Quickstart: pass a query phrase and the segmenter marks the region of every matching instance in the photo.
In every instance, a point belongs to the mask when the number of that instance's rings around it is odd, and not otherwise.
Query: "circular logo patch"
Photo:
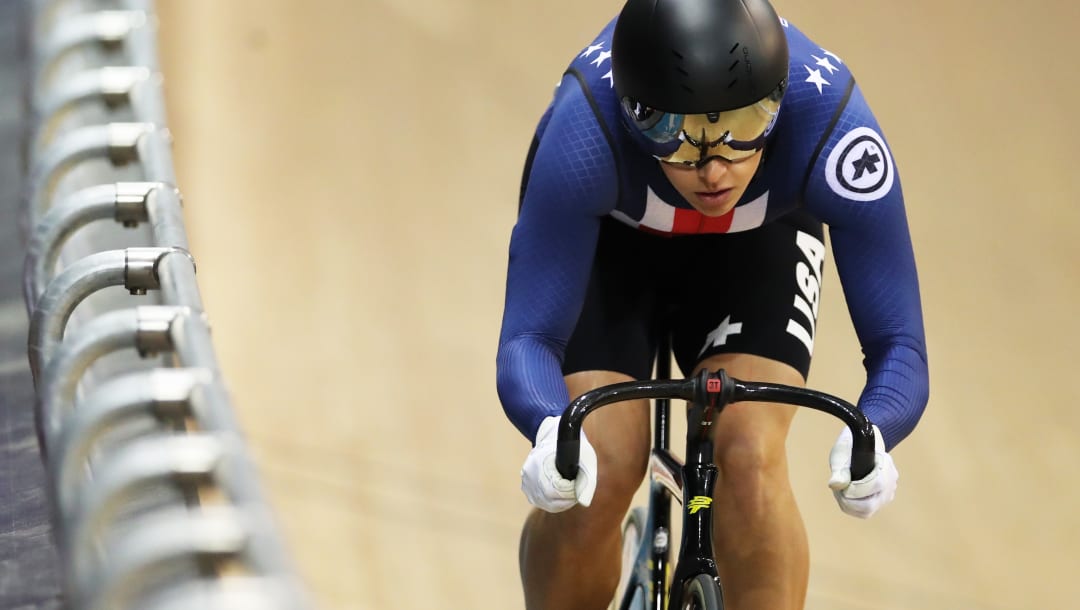
[[[832,190],[839,195],[848,199],[859,201],[873,201],[881,198],[890,192],[894,181],[894,170],[889,152],[881,136],[871,128],[859,127],[845,134],[831,152],[826,163],[826,180]]]

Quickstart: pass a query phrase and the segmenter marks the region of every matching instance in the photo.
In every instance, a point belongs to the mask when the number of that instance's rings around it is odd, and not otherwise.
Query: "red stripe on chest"
[[[676,234],[719,233],[725,233],[730,229],[734,215],[734,210],[718,217],[708,217],[695,210],[683,209],[676,209],[671,233]]]

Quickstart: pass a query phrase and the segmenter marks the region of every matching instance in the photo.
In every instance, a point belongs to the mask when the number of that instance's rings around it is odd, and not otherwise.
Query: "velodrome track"
[[[324,608],[521,608],[515,546],[527,505],[518,488],[518,469],[529,445],[504,418],[495,395],[494,364],[509,233],[513,224],[519,177],[531,132],[565,64],[618,9],[618,2],[345,1],[167,0],[160,2],[162,55],[179,180],[200,281],[226,375],[265,484],[304,577]],[[919,429],[893,453],[902,475],[897,503],[867,523],[841,515],[824,484],[835,425],[822,415],[800,415],[791,436],[792,476],[811,537],[812,568],[808,609],[1070,608],[1080,563],[1080,499],[1074,465],[1080,460],[1076,346],[1080,336],[1075,304],[1080,295],[1080,177],[1074,166],[1080,96],[1070,71],[1077,6],[1067,3],[822,2],[777,2],[781,13],[851,65],[887,134],[901,171],[921,276],[932,372],[932,399]],[[811,385],[854,399],[862,384],[861,358],[833,268],[829,266]]]

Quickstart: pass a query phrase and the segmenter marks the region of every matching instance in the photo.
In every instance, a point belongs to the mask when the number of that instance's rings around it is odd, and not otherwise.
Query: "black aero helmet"
[[[613,82],[631,130],[645,137],[642,142],[655,157],[666,161],[695,164],[715,156],[734,159],[752,155],[763,146],[764,138],[776,115],[786,84],[789,66],[788,44],[780,19],[767,0],[627,0],[617,20],[612,41]]]

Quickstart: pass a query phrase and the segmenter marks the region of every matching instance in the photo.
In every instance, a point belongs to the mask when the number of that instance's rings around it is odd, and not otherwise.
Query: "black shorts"
[[[807,378],[813,346],[825,249],[821,222],[798,210],[754,230],[738,233],[665,237],[647,233],[608,218],[603,221],[584,306],[565,353],[563,374],[589,370],[617,371],[641,380],[650,376],[660,333],[670,332],[675,359],[685,376],[703,359],[720,353],[745,353],[773,359],[791,365]]]

